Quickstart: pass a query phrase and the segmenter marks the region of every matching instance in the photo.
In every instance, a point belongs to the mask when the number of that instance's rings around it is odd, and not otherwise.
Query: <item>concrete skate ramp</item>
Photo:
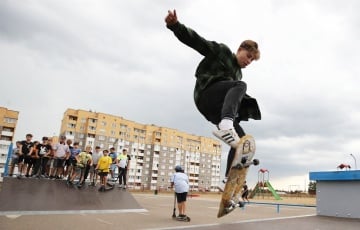
[[[147,212],[142,208],[128,191],[116,188],[110,191],[104,192],[99,192],[96,187],[85,186],[83,189],[77,189],[72,186],[68,187],[65,181],[61,180],[36,179],[28,178],[18,179],[5,177],[2,184],[0,194],[0,215],[14,215],[18,214],[22,215],[31,214],[60,214],[83,213],[108,213],[131,212]]]

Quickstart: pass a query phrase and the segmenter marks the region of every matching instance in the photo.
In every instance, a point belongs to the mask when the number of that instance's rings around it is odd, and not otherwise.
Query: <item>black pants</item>
[[[49,157],[42,157],[41,166],[41,174],[44,175],[46,174],[46,170],[48,162],[50,159]]]
[[[90,171],[90,167],[92,167],[90,165],[86,165],[85,167],[84,174],[84,182],[86,180]]]
[[[125,186],[126,184],[126,178],[127,172],[127,168],[122,168],[120,167],[118,168],[119,172],[119,176],[118,174],[119,180],[119,184],[121,185],[123,181]]]
[[[240,109],[242,100],[246,93],[247,86],[245,82],[239,81],[221,81],[213,84],[206,89],[202,92],[199,100],[196,106],[199,110],[205,117],[209,121],[216,125],[224,118],[229,118],[235,121]]]
[[[203,114],[206,119],[216,125],[218,125],[223,118],[229,118],[234,121],[233,125],[239,137],[246,135],[244,131],[239,124],[240,120],[241,119],[237,119],[241,111],[241,103],[246,93],[247,86],[245,82],[239,81],[221,81],[211,85],[201,93],[200,99],[196,105],[199,111]],[[227,162],[227,166],[225,176],[227,176],[234,158],[236,149],[231,148],[228,155]]]
[[[34,165],[32,173],[32,175],[38,175],[42,160],[43,157],[41,155],[39,158],[33,159],[34,161]]]

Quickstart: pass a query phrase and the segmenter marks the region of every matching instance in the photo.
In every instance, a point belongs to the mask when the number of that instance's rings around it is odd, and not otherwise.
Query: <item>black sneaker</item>
[[[181,221],[187,220],[187,216],[185,215],[180,215],[175,218],[178,220],[183,220]]]
[[[245,203],[241,201],[239,201],[238,204],[239,207],[241,208],[245,206]]]

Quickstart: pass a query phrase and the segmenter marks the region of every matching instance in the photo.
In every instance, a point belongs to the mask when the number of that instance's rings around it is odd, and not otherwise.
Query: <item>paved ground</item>
[[[211,230],[224,229],[239,229],[244,230],[271,229],[275,230],[290,229],[313,230],[333,230],[342,229],[346,230],[359,229],[360,224],[360,220],[337,218],[322,217],[316,216],[316,208],[306,207],[281,206],[278,214],[276,206],[248,204],[244,209],[237,209],[232,213],[220,219],[216,218],[216,215],[219,202],[217,199],[202,197],[188,198],[187,214],[192,218],[191,222],[179,222],[172,219],[174,196],[167,194],[149,194],[133,193],[132,197],[129,192],[116,189],[107,193],[113,193],[114,197],[126,194],[129,198],[129,202],[115,198],[112,202],[120,204],[123,203],[134,203],[134,210],[128,207],[124,209],[119,208],[124,212],[107,212],[108,209],[98,210],[95,212],[85,211],[81,208],[71,214],[57,214],[53,212],[49,214],[37,212],[17,212],[10,213],[0,212],[0,229],[5,230],[9,229],[13,230],[34,229],[40,230],[57,229],[99,229],[103,230],[120,229],[203,229]],[[66,203],[66,200],[58,201]],[[135,200],[131,200],[134,196]],[[141,209],[136,205],[140,205]]]
[[[130,193],[117,188],[117,192],[110,191],[106,192],[98,192],[96,187],[86,186],[80,189],[75,186],[67,186],[66,181],[62,180],[56,180],[25,178],[20,180],[15,178],[4,178],[3,185],[0,194],[0,213],[8,215],[15,214],[17,215],[32,214],[80,213],[98,213],[100,210],[102,213],[132,211],[144,211]]]

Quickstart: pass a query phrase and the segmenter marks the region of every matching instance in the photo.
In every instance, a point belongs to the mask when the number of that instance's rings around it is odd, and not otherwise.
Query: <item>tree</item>
[[[308,193],[312,195],[315,195],[316,193],[316,181],[310,181],[308,187]]]

